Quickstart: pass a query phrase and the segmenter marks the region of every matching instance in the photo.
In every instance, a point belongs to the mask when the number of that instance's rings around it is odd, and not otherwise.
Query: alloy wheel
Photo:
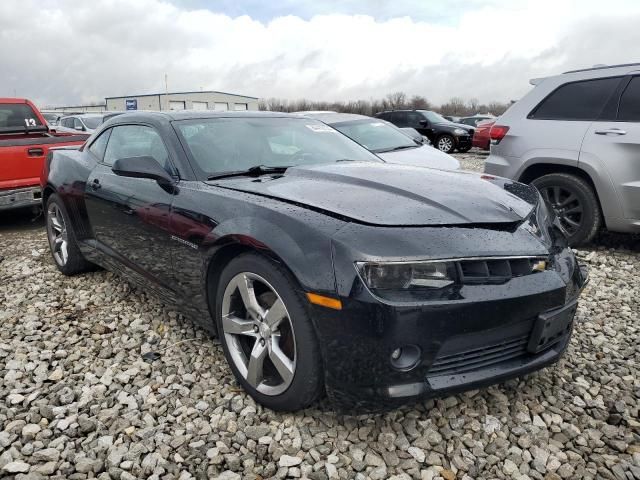
[[[289,387],[294,377],[296,365],[296,345],[293,324],[283,300],[273,287],[262,276],[249,272],[243,272],[234,276],[225,289],[222,301],[222,329],[231,360],[244,379],[260,393],[273,396],[281,394]]]
[[[452,150],[453,146],[453,142],[451,138],[446,136],[440,138],[437,145],[439,150],[446,152],[448,152]]]
[[[567,236],[571,236],[577,232],[581,225],[583,220],[583,207],[577,196],[571,190],[558,186],[549,186],[541,189],[541,193],[544,199],[551,204],[559,220],[561,228]]]
[[[48,208],[47,213],[47,231],[50,244],[54,259],[61,266],[65,266],[69,258],[68,249],[69,245],[68,240],[68,234],[66,224],[60,207],[55,203],[51,203]]]

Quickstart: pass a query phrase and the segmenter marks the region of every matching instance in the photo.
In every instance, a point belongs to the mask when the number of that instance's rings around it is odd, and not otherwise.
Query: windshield
[[[56,121],[57,121],[58,115],[59,114],[53,113],[42,113],[42,115],[45,119],[47,122],[52,123]]]
[[[244,117],[232,118],[224,117],[175,121],[174,125],[186,144],[200,172],[206,176],[217,173],[242,171],[257,165],[270,166],[287,166],[310,165],[348,160],[381,162],[380,159],[330,127],[316,120],[291,118],[258,118]]]
[[[451,122],[440,115],[434,112],[430,111],[422,111],[421,113],[423,114],[430,123],[451,123]]]
[[[95,116],[97,117],[81,117],[82,121],[88,129],[96,129],[100,125],[103,123],[103,117],[99,116]]]
[[[42,126],[41,122],[29,105],[23,103],[19,104],[0,104],[0,128],[17,128]]]
[[[413,148],[418,146],[412,139],[400,131],[384,122],[371,119],[366,119],[332,124],[333,127],[371,151],[378,153],[405,148]]]

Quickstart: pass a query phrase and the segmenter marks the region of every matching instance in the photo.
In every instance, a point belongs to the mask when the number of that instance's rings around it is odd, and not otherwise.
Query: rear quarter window
[[[640,77],[633,77],[621,96],[618,114],[618,120],[628,122],[640,122]]]
[[[575,120],[592,121],[597,119],[620,82],[620,76],[601,79],[578,81],[565,84],[559,87],[550,94],[529,114],[528,118],[533,119],[558,120]]]

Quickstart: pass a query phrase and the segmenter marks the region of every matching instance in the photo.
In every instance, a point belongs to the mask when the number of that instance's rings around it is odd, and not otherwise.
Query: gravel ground
[[[535,479],[640,479],[639,364],[640,243],[637,237],[605,235],[595,247],[577,252],[591,268],[591,279],[578,309],[578,323],[569,350],[556,366],[491,388],[423,402],[380,415],[345,416],[335,413],[326,402],[298,414],[278,414],[258,406],[236,385],[219,345],[169,307],[103,270],[68,279],[57,272],[49,255],[43,225],[3,214],[0,224],[0,302],[0,434],[0,473],[13,478],[105,479],[272,478],[348,479],[526,478]],[[460,156],[466,168],[481,168],[483,156],[471,153]],[[160,358],[147,364],[140,355],[150,351],[160,352]]]

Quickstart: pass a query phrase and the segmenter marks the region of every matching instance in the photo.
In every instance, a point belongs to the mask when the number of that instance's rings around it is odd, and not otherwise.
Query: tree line
[[[498,116],[505,112],[511,103],[497,102],[481,103],[476,99],[465,100],[459,97],[453,97],[445,103],[438,106],[433,104],[423,96],[418,95],[408,96],[402,92],[394,92],[380,99],[340,101],[316,101],[305,99],[292,100],[277,98],[259,99],[259,110],[286,112],[325,110],[334,111],[342,113],[353,113],[371,116],[380,111],[403,109],[412,109],[435,110],[443,115],[462,116],[469,116],[478,113],[484,114],[488,113]]]

